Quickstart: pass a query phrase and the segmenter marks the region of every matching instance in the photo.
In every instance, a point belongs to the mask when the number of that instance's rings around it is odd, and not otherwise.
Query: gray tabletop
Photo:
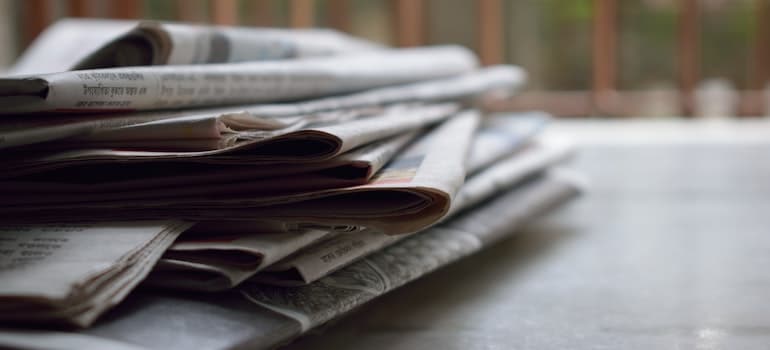
[[[765,349],[770,348],[770,146],[770,125],[767,121],[690,123],[673,121],[633,122],[560,122],[551,133],[572,135],[582,148],[573,166],[585,174],[592,184],[584,197],[538,221],[515,237],[380,298],[352,314],[289,345],[294,349],[316,348],[363,349],[407,348],[422,349]]]

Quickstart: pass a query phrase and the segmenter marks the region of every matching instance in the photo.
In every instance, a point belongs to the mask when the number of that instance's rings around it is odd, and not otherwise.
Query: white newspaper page
[[[520,150],[474,174],[458,194],[454,203],[447,216],[450,217],[468,208],[480,204],[497,193],[515,186],[529,177],[553,167],[570,159],[574,155],[575,147],[569,142],[561,139],[537,137],[526,145]]]
[[[306,286],[292,287],[276,287],[253,284],[245,284],[242,288],[243,295],[257,304],[295,319],[301,324],[304,331],[314,328],[398,287],[423,276],[439,268],[476,252],[507,236],[514,234],[522,225],[574,197],[578,194],[578,188],[570,179],[548,176],[523,184],[515,189],[508,191],[486,204],[442,224],[415,235],[369,256]]]
[[[213,291],[230,289],[269,265],[303,248],[331,235],[331,230],[311,230],[298,232],[241,234],[233,236],[220,234],[216,231],[190,236],[184,236],[170,247],[147,281],[151,285],[181,289]]]
[[[0,79],[0,114],[51,111],[57,112],[124,111],[183,108],[295,100],[453,76],[471,72],[477,67],[477,59],[469,50],[456,46],[439,46],[420,48],[385,50],[319,58],[310,58],[298,60],[176,66],[130,67],[66,72],[43,75]]]
[[[220,138],[226,130],[247,131],[271,131],[281,129],[296,129],[318,121],[331,122],[336,118],[345,118],[348,114],[327,112],[384,106],[388,104],[410,102],[472,101],[489,94],[511,94],[524,83],[525,75],[520,68],[512,66],[495,66],[485,68],[460,76],[368,90],[363,92],[299,102],[210,108],[198,110],[178,110],[114,114],[102,113],[67,115],[38,116],[34,118],[25,115],[13,117],[9,116],[0,119],[0,148],[12,147],[68,138],[67,142],[88,140],[109,141],[131,141],[134,148],[150,148],[147,138],[149,133],[154,138],[173,139],[172,144],[191,137]]]
[[[22,54],[7,73],[14,75],[25,75],[61,72],[69,70],[90,53],[96,50],[110,41],[130,30],[137,22],[133,21],[81,18],[65,18],[57,21],[46,28],[30,45]]]
[[[307,248],[273,265],[269,266],[262,272],[254,277],[252,281],[280,285],[300,285],[310,283],[373,252],[396,242],[405,237],[385,234],[372,230],[357,233],[339,235]],[[517,152],[510,151],[509,156],[472,174],[465,182],[454,199],[449,212],[442,220],[446,220],[462,211],[479,204],[501,192],[509,190],[527,178],[554,166],[570,157],[573,149],[569,143],[553,139],[547,140],[539,139]],[[479,133],[474,143],[473,154],[482,154],[478,148],[485,148],[491,144],[482,139],[500,137],[492,134]]]
[[[0,230],[0,276],[3,282],[0,286],[0,322],[67,323],[79,326],[87,326],[99,315],[118,302],[145,277],[162,253],[180,233],[189,227],[188,223],[177,221],[123,222],[82,224],[28,225],[4,225]]]
[[[57,21],[45,29],[22,55],[8,73],[15,75],[51,73],[64,71],[139,65],[194,64],[272,60],[344,54],[360,51],[382,49],[383,46],[336,31],[327,29],[291,29],[215,26],[186,23],[80,18],[65,18]]]
[[[474,140],[474,144],[469,155],[467,165],[469,174],[479,171],[510,155],[523,147],[540,133],[551,119],[549,114],[537,111],[530,112],[508,113],[499,113],[485,116]]]
[[[458,109],[457,105],[445,103],[433,105],[390,106],[384,109],[338,112],[355,118],[346,122],[335,116],[332,122],[321,121],[296,129],[289,128],[268,132],[253,133],[245,131],[232,134],[239,139],[234,145],[212,150],[190,152],[153,150],[134,150],[127,148],[68,149],[57,144],[63,150],[57,151],[47,147],[6,154],[2,159],[6,167],[0,178],[10,178],[62,168],[90,168],[79,172],[90,172],[97,171],[109,173],[111,166],[126,167],[132,164],[140,168],[147,168],[148,162],[248,165],[271,163],[304,163],[326,161],[355,148],[401,133],[407,133],[448,118]],[[217,120],[203,119],[201,123]],[[266,173],[271,170],[264,168]]]
[[[74,69],[87,69],[147,65],[177,65],[272,60],[343,54],[384,48],[380,45],[328,29],[287,29],[220,26],[166,22],[143,21],[122,35],[113,37],[114,40],[104,44],[94,52],[74,66]]]
[[[431,102],[464,100],[471,101],[481,99],[488,95],[497,96],[511,96],[523,86],[526,80],[526,72],[518,66],[500,65],[481,68],[475,71],[456,76],[369,90],[344,96],[323,98],[295,103],[264,105],[256,105],[244,108],[251,114],[257,116],[271,116],[276,117],[301,115],[331,110],[406,102]]]
[[[71,115],[39,115],[32,118],[26,115],[3,117],[0,121],[0,149],[41,143],[56,140],[69,139],[61,143],[50,146],[50,149],[72,148],[74,143],[86,143],[88,139],[119,141],[133,141],[133,147],[141,146],[148,149],[153,149],[147,141],[158,140],[172,140],[179,143],[185,140],[220,139],[232,132],[231,128],[269,131],[288,127],[298,121],[287,118],[279,120],[272,118],[250,117],[246,118],[230,109],[216,108],[218,109],[157,111],[136,113],[103,113]],[[131,128],[136,125],[143,125],[143,128]]]

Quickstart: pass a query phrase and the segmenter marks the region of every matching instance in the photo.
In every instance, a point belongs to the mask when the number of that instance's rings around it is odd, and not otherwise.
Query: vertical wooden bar
[[[699,20],[699,12],[697,0],[680,0],[678,31],[678,74],[682,111],[685,116],[692,116],[695,108],[694,103],[694,92],[699,79],[700,64],[699,59],[700,55]]]
[[[617,60],[616,54],[617,46],[617,0],[594,0],[593,6],[593,31],[592,35],[593,75],[593,87],[592,96],[595,107],[599,112],[608,113],[612,108],[612,103],[611,98],[616,88]]]
[[[92,8],[90,2],[87,0],[69,0],[68,9],[68,16],[73,17],[88,17],[92,15]]]
[[[28,46],[43,30],[48,24],[50,20],[49,16],[50,12],[50,2],[46,0],[26,0],[21,3],[24,18],[22,22],[22,48]]]
[[[349,32],[351,28],[350,13],[350,4],[349,0],[327,0],[328,8],[327,13],[328,22],[329,26],[340,31]]]
[[[141,18],[142,13],[143,9],[143,2],[140,0],[113,0],[111,3],[110,15],[112,18],[125,19],[134,19]]]
[[[405,47],[418,46],[425,43],[425,0],[393,0],[392,3],[394,7],[393,14],[394,26],[396,33],[396,45],[400,47]]]
[[[272,26],[274,22],[272,14],[273,14],[273,7],[270,0],[250,0],[252,7],[252,24],[259,26]]]
[[[501,0],[477,0],[477,40],[481,62],[485,65],[499,64],[503,62],[503,56],[505,42],[503,36],[503,5]]]
[[[214,24],[221,25],[234,25],[238,24],[238,0],[213,0],[210,2],[211,20]]]
[[[207,20],[205,13],[205,6],[202,6],[202,2],[199,0],[175,0],[174,7],[176,13],[175,18],[180,21],[187,22],[206,22]]]
[[[314,4],[315,6],[314,0],[290,0],[289,26],[296,28],[303,28],[312,27],[314,24],[315,11]]]
[[[763,115],[767,113],[767,106],[763,98],[763,92],[768,88],[767,84],[770,79],[770,22],[770,0],[758,0],[754,2],[756,7],[754,14],[755,14],[756,29],[753,40],[753,56],[748,75],[750,92],[743,94],[741,100],[741,114],[755,116]]]

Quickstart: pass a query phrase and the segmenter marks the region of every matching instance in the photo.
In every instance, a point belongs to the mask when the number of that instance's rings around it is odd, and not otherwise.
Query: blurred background
[[[711,118],[756,117],[770,114],[770,95],[767,84],[770,69],[770,0],[154,0],[0,0],[0,68],[7,67],[44,27],[61,17],[89,17],[168,20],[237,25],[289,27],[330,27],[372,40],[396,46],[411,46],[454,43],[476,50],[484,64],[510,63],[523,66],[531,74],[526,92],[495,107],[501,109],[543,109],[559,116],[648,117],[668,117],[673,116]]]

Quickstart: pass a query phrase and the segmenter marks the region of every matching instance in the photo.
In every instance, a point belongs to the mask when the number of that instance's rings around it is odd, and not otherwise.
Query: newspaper
[[[578,188],[571,178],[563,178],[553,173],[525,183],[482,206],[375,253],[309,285],[294,287],[275,287],[245,283],[241,290],[244,295],[255,303],[294,319],[300,324],[303,332],[318,326],[402,285],[421,277],[434,270],[480,250],[507,236],[511,235],[526,222],[563,203],[578,194]],[[248,344],[256,348],[266,348],[269,344]]]
[[[65,18],[57,21],[45,29],[16,62],[9,73],[16,75],[49,73],[73,70],[148,65],[175,65],[270,60],[342,54],[365,50],[382,49],[380,45],[328,29],[287,29],[211,26],[188,23],[77,18]],[[56,58],[52,57],[51,52],[56,52]]]
[[[36,350],[69,350],[73,349],[86,350],[102,350],[106,349],[115,350],[147,350],[148,348],[129,344],[118,340],[111,340],[69,332],[20,329],[0,329],[0,344],[3,348],[21,350],[19,349]]]
[[[98,151],[64,151],[56,153],[41,151],[36,155],[8,155],[4,176],[12,178],[0,180],[0,198],[9,203],[53,203],[179,196],[190,196],[203,193],[220,192],[268,191],[273,192],[363,184],[422,128],[449,117],[457,108],[454,104],[426,106],[393,106],[368,118],[329,125],[316,124],[303,129],[260,140],[253,140],[233,148],[212,152],[200,152],[182,157],[179,153],[170,152]],[[278,166],[257,166],[263,163],[291,159],[302,160]],[[136,153],[155,160],[153,164],[137,161]],[[14,163],[8,159],[15,157],[26,161]],[[312,160],[327,160],[323,162],[309,162]]]
[[[86,69],[148,65],[176,65],[270,60],[344,54],[384,48],[380,45],[328,29],[289,29],[212,26],[178,23],[143,21],[131,30],[101,47],[77,64],[73,69]]]
[[[169,109],[295,100],[356,91],[373,88],[452,76],[470,72],[477,67],[476,57],[467,49],[457,46],[438,46],[434,47],[382,50],[337,56],[293,60],[196,65],[126,67],[76,71],[0,79],[0,114],[39,112],[109,112],[161,109]]]
[[[257,221],[246,222],[203,222],[196,225],[171,246],[148,279],[148,284],[164,287],[211,291],[229,289],[268,266],[305,247],[345,229],[331,230],[281,225],[277,226]],[[366,164],[369,169],[365,172],[373,175],[373,170],[381,168],[391,155],[385,153],[395,153],[394,142],[384,142],[382,147],[368,147],[351,153],[358,154],[356,162]],[[394,138],[401,145],[414,137],[416,132]],[[313,173],[297,174],[297,178],[309,182],[313,182]],[[340,158],[354,158],[352,154],[348,153]],[[371,175],[360,178],[364,183]],[[349,172],[341,171],[344,175]]]
[[[8,206],[0,215],[3,220],[15,221],[36,220],[57,220],[71,221],[85,218],[107,220],[114,218],[188,218],[194,220],[247,220],[255,218],[291,225],[311,224],[332,227],[349,225],[359,227],[371,227],[392,235],[415,232],[433,223],[446,213],[465,176],[465,159],[480,116],[476,111],[467,110],[448,120],[408,147],[381,170],[366,185],[277,196],[254,195],[248,191],[222,194],[212,193],[198,196],[93,202],[47,203],[25,206],[18,205]]]
[[[93,52],[115,38],[125,33],[136,25],[136,21],[113,20],[86,18],[67,18],[58,20],[49,26],[41,33],[37,37],[21,55],[7,73],[14,75],[24,75],[60,72],[70,70],[89,53]]]
[[[333,235],[332,231],[311,229],[300,232],[294,232],[229,235],[219,235],[210,233],[205,235],[185,236],[173,244],[153,270],[146,282],[147,284],[167,288],[213,291],[229,289],[237,285],[264,267],[274,263],[301,248]]]
[[[178,221],[154,221],[150,222],[130,222],[2,226],[0,230],[0,277],[3,282],[0,287],[0,323],[12,324],[33,323],[60,323],[86,327],[105,311],[118,303],[146,276],[164,251],[189,224]]]
[[[459,100],[472,102],[484,95],[510,95],[525,82],[524,71],[514,66],[495,66],[482,69],[455,77],[444,78],[390,87],[379,88],[351,94],[290,103],[253,105],[212,108],[195,110],[181,110],[112,114],[99,113],[71,116],[55,115],[30,117],[25,115],[19,116],[6,116],[0,120],[0,149],[49,141],[77,137],[81,139],[108,141],[112,140],[135,141],[134,147],[146,145],[148,132],[154,135],[169,135],[178,143],[181,134],[188,138],[194,135],[198,138],[221,138],[221,124],[233,130],[268,131],[289,128],[297,128],[310,123],[319,118],[318,113],[380,106],[388,104],[410,102],[433,102]],[[162,123],[150,123],[158,120],[169,120]],[[139,127],[130,127],[138,124],[144,124]],[[322,118],[329,119],[328,113]],[[190,130],[192,124],[195,130]]]
[[[268,267],[251,279],[256,282],[279,285],[301,285],[310,283],[371,253],[379,250],[406,237],[387,235],[373,230],[367,230],[361,233],[337,235],[303,250],[279,262]],[[511,188],[533,175],[566,160],[571,155],[572,149],[568,143],[555,140],[538,140],[524,149],[493,165],[478,171],[465,182],[452,203],[450,210],[443,220],[447,219],[468,208],[478,205],[496,194]]]
[[[162,136],[175,142],[181,143],[181,138],[199,140],[221,139],[227,137],[234,128],[241,129],[270,131],[288,127],[297,122],[299,118],[285,118],[281,120],[245,115],[229,108],[212,108],[203,110],[181,110],[132,113],[118,113],[74,115],[40,115],[33,117],[26,115],[3,117],[0,121],[0,149],[65,139],[65,144],[57,144],[51,148],[66,146],[71,143],[87,140],[140,141],[145,148],[152,149],[152,145],[147,144],[149,140],[158,140]],[[141,124],[142,128],[130,128]]]
[[[132,349],[139,347],[149,349],[271,349],[287,342],[328,319],[341,316],[370,300],[409,281],[422,277],[434,269],[445,265],[515,232],[524,224],[574,196],[577,192],[574,182],[566,177],[548,176],[533,180],[451,220],[408,239],[307,286],[295,288],[279,288],[256,285],[247,285],[242,294],[232,291],[208,294],[194,293],[165,293],[146,289],[135,292],[106,319],[96,323],[93,327],[74,333],[10,329],[0,329],[0,346],[34,348],[63,348],[94,349],[115,348],[119,345]],[[260,305],[265,305],[281,313],[276,313]]]
[[[501,190],[513,186],[527,176],[544,169],[566,158],[570,152],[570,146],[564,142],[536,140],[531,145],[530,142],[541,130],[550,117],[543,112],[528,112],[526,113],[499,113],[486,118],[474,138],[467,162],[467,172],[469,176],[458,193],[445,219],[463,209],[476,204],[481,199],[487,198]],[[275,264],[269,266],[251,280],[263,283],[283,285],[297,285],[310,283],[370,253],[400,240],[404,236],[393,236],[370,230],[350,235],[337,235],[305,249]]]
[[[530,112],[504,113],[496,113],[485,116],[475,139],[469,155],[467,163],[468,173],[472,174],[487,167],[519,150],[523,147],[541,132],[551,119],[551,114],[539,111],[528,111]]]
[[[173,288],[208,290],[219,290],[231,288],[262,270],[257,279],[266,283],[295,284],[309,283],[369,253],[396,241],[401,236],[392,236],[368,230],[346,234],[336,235],[327,230],[327,234],[319,236],[318,230],[284,233],[284,227],[268,227],[260,221],[245,227],[231,222],[208,223],[207,229],[188,230],[182,238],[186,241],[182,249],[175,243],[147,281],[153,284]],[[469,188],[479,197],[490,196],[497,190],[511,186],[526,175],[542,169],[559,158],[556,144],[534,144],[522,156],[506,161],[525,165],[503,167],[512,170],[501,174],[500,179],[492,179],[488,176],[483,176],[483,168],[493,170],[501,167],[488,168],[492,163],[504,155],[510,155],[524,146],[539,131],[548,118],[543,112],[499,114],[485,120],[484,126],[475,134],[468,164],[473,164],[474,168],[467,169],[469,173],[482,172],[471,177],[461,188],[457,199],[474,197],[462,194]],[[453,208],[465,207],[476,203],[454,200]],[[477,181],[495,183],[478,191]],[[541,162],[531,162],[539,153],[546,159]],[[238,261],[249,260],[253,264],[238,264],[233,262],[237,256]],[[185,254],[176,254],[177,249]]]
[[[447,118],[459,108],[456,104],[444,103],[431,105],[392,105],[383,109],[360,111],[328,112],[332,114],[345,114],[354,119],[345,122],[345,117],[335,115],[333,122],[327,123],[322,119],[298,129],[287,128],[270,132],[252,133],[245,131],[233,134],[240,139],[237,143],[220,149],[193,152],[107,148],[65,149],[58,151],[47,149],[29,149],[0,156],[5,165],[5,171],[0,178],[12,178],[28,174],[66,168],[75,173],[93,173],[97,171],[106,174],[115,173],[109,168],[116,167],[125,171],[133,167],[138,174],[145,171],[149,162],[155,167],[171,164],[188,163],[220,165],[249,165],[269,163],[304,163],[325,161],[377,140],[424,127]],[[275,169],[264,168],[264,172],[275,174]]]
[[[125,167],[110,168],[107,172],[96,170],[90,175],[66,176],[72,172],[57,172],[36,175],[34,181],[28,179],[0,181],[0,193],[15,197],[1,202],[18,202],[25,200],[27,204],[36,200],[45,203],[107,199],[168,197],[212,192],[219,193],[260,192],[274,194],[353,186],[365,184],[400,150],[420,134],[418,129],[398,136],[376,141],[357,148],[327,161],[304,164],[284,164],[280,166],[264,167],[249,165],[197,165],[185,167],[179,164],[160,164],[144,169],[137,168],[138,173]]]

